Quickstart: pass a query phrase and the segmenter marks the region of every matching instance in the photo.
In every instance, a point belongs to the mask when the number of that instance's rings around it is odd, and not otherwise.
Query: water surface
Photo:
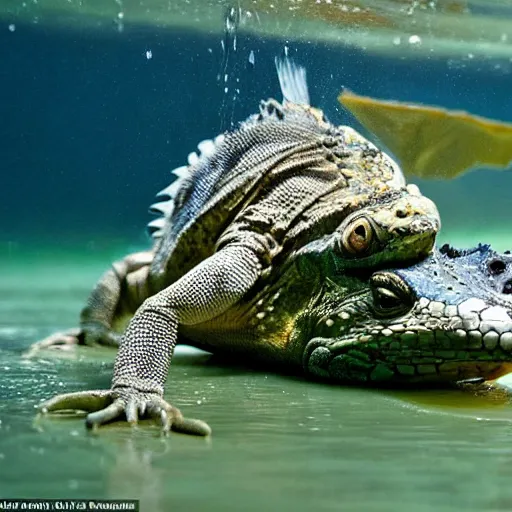
[[[42,399],[59,392],[108,387],[115,353],[107,349],[81,349],[77,354],[52,357],[50,353],[31,361],[20,359],[20,350],[54,330],[75,325],[77,313],[90,285],[114,254],[108,253],[63,255],[56,261],[42,255],[38,258],[18,252],[2,259],[3,268],[9,270],[0,286],[0,400],[0,495],[7,497],[62,498],[140,498],[143,511],[192,510],[411,510],[509,510],[512,505],[510,466],[512,459],[512,406],[455,392],[443,391],[416,393],[382,391],[333,386],[216,362],[206,355],[184,348],[177,351],[165,395],[187,415],[209,421],[214,435],[208,440],[176,434],[161,439],[157,428],[146,421],[134,432],[119,423],[100,429],[97,434],[87,433],[82,419],[36,419],[33,407]]]

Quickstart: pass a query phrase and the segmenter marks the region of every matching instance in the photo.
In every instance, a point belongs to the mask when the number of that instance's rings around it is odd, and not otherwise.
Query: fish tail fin
[[[283,95],[283,102],[288,102],[306,105],[310,105],[310,101],[306,76],[306,69],[303,67],[297,64],[287,56],[281,58],[275,57],[275,63],[282,93]]]

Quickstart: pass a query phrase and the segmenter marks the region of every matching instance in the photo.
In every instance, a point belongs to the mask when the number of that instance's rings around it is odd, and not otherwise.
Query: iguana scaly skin
[[[81,317],[81,332],[52,342],[95,342],[117,345],[121,339],[113,332],[120,319],[134,314],[120,343],[111,390],[60,397],[42,406],[46,410],[70,407],[98,411],[88,415],[87,424],[99,424],[124,414],[133,423],[141,413],[161,417],[164,428],[199,433],[209,432],[204,423],[187,421],[162,398],[171,358],[179,337],[202,348],[240,354],[245,357],[301,367],[307,340],[296,331],[304,314],[310,310],[332,278],[354,271],[417,261],[431,252],[440,223],[436,206],[413,186],[406,186],[401,170],[389,157],[349,127],[331,125],[319,110],[310,107],[305,86],[298,72],[287,63],[278,69],[285,102],[263,101],[259,113],[241,124],[239,129],[200,144],[200,155],[191,154],[188,166],[174,171],[179,179],[159,195],[165,200],[151,208],[164,216],[150,225],[155,241],[152,251],[129,256],[113,266],[96,286]]]

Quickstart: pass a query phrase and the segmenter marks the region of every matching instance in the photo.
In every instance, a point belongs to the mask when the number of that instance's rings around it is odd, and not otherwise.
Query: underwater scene
[[[512,178],[512,1],[498,0],[0,0],[0,157],[2,227],[0,231],[0,511],[8,499],[139,500],[140,511],[223,510],[409,511],[512,511],[512,267],[510,217]]]

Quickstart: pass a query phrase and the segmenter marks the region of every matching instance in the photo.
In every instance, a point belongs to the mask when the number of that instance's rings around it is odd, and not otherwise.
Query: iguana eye
[[[367,252],[372,244],[373,236],[373,229],[369,222],[366,218],[359,218],[347,226],[342,235],[342,243],[343,249],[352,255],[361,255]]]

